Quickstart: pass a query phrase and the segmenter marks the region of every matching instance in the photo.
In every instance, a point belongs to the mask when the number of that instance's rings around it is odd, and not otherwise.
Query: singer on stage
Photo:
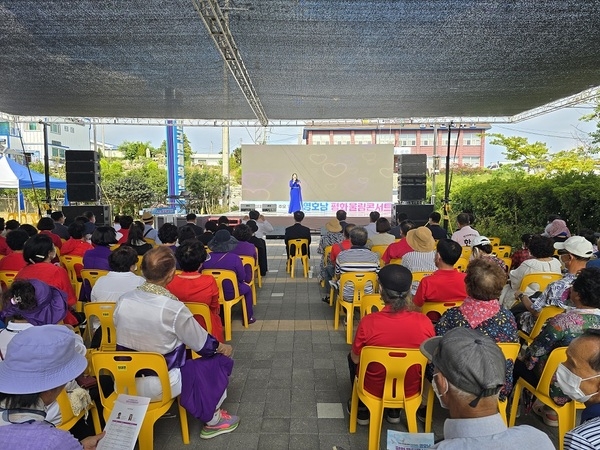
[[[290,182],[289,180],[290,194],[290,201],[288,211],[290,214],[296,211],[302,211],[302,198],[301,185],[296,173],[293,173]]]

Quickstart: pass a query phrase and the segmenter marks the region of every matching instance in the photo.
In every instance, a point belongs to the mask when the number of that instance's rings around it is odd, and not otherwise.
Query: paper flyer
[[[150,398],[120,394],[115,403],[105,428],[106,434],[99,442],[97,446],[97,450],[133,450],[138,436],[147,410],[150,402]]]
[[[401,432],[393,430],[387,430],[387,450],[416,450],[427,449],[434,445],[434,433],[413,433]]]

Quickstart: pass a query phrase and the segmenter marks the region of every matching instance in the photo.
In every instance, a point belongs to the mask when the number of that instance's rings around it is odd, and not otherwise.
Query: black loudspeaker
[[[92,205],[90,206],[63,206],[62,211],[66,218],[65,222],[66,226],[73,222],[76,217],[81,216],[86,212],[89,211],[93,212],[96,219],[96,226],[113,226],[113,218],[111,212],[111,207],[108,205]]]
[[[98,160],[98,153],[93,151],[79,150],[68,150],[65,152],[67,191],[69,201],[78,202],[97,202],[100,198],[100,172]]]
[[[433,212],[433,208],[434,208],[432,204],[412,205],[404,205],[398,204],[394,206],[394,217],[398,223],[403,220],[407,219],[412,221],[418,226],[424,226],[428,221],[429,215]]]
[[[396,170],[399,175],[412,175],[425,176],[427,168],[427,156],[424,154],[402,154],[398,156],[397,161],[398,165]]]

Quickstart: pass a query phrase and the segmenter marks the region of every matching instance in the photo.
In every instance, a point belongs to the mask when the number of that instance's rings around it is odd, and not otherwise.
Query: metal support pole
[[[46,206],[46,212],[48,216],[52,213],[51,203],[50,183],[49,160],[48,135],[47,129],[48,125],[45,121],[39,121],[43,126],[44,155],[44,166],[45,184],[46,200],[45,198]]]
[[[446,157],[445,180],[444,205],[444,217],[443,228],[447,231],[449,227],[449,209],[450,197],[449,199],[450,191],[450,160],[451,138],[451,131],[453,123],[451,120],[448,129],[448,133],[447,152]]]

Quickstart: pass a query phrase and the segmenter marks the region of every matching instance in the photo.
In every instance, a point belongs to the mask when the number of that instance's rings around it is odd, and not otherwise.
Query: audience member
[[[149,211],[144,211],[141,217],[141,221],[142,221],[144,225],[144,229],[143,236],[145,238],[154,240],[156,244],[161,244],[162,242],[159,235],[157,231],[154,227],[154,217]]]
[[[273,227],[265,218],[262,214],[255,210],[251,210],[249,213],[249,219],[255,221],[259,230],[255,234],[257,238],[264,239],[266,238],[266,234],[271,233],[275,230]]]
[[[0,440],[5,448],[95,449],[105,433],[94,436],[87,437],[79,441],[68,432],[58,429],[48,421],[47,412],[49,405],[53,404],[68,382],[81,375],[88,365],[85,356],[77,352],[76,335],[64,326],[54,325],[44,325],[37,327],[32,327],[19,333],[10,341],[4,360],[0,364],[0,409],[4,412],[0,418]]]
[[[6,220],[5,226],[4,235],[5,237],[7,233],[18,228],[19,228],[20,224],[17,220],[12,219],[7,221]]]
[[[442,302],[456,300],[463,300],[466,296],[465,278],[466,274],[459,271],[453,267],[460,257],[463,248],[456,242],[446,238],[447,239],[440,239],[437,244],[434,262],[437,269],[429,276],[424,277],[422,281],[420,282],[413,300],[414,305],[421,307],[426,302]]]
[[[234,227],[233,236],[239,242],[232,253],[242,256],[249,256],[253,258],[256,263],[257,257],[257,248],[249,241],[252,236],[252,232],[247,224],[239,224]],[[247,265],[244,266],[246,274],[246,279],[252,280],[254,268]]]
[[[498,400],[499,392],[505,381],[505,359],[501,350],[492,339],[475,330],[463,328],[456,328],[444,335],[429,339],[421,345],[421,351],[433,364],[433,389],[442,407],[449,410],[450,418],[444,421],[444,440],[430,447],[436,449],[487,450],[511,450],[517,448],[535,448],[539,450],[554,450],[554,446],[545,433],[533,427],[526,425],[507,427],[498,411]]]
[[[549,215],[548,222],[542,235],[553,238],[555,242],[563,242],[571,236],[570,230],[568,228],[565,221],[561,219],[559,215]]]
[[[121,215],[117,214],[114,216],[113,223],[113,227],[117,233],[121,229],[120,220],[120,216]]]
[[[265,276],[268,271],[268,263],[266,245],[265,240],[260,238],[256,237],[255,233],[257,232],[258,228],[257,224],[253,219],[249,219],[246,224],[250,229],[253,235],[249,238],[248,242],[252,243],[256,247],[258,254],[258,259],[259,269],[261,276]]]
[[[399,265],[390,265],[382,268],[378,274],[381,297],[385,305],[382,311],[366,315],[359,323],[348,360],[350,372],[351,385],[354,381],[362,349],[366,346],[405,348],[418,348],[427,339],[435,335],[431,322],[423,315],[415,311],[411,311],[410,294],[412,275],[407,269]],[[382,397],[385,378],[385,369],[381,364],[371,363],[367,369],[365,380],[365,390],[376,397]],[[421,391],[421,373],[417,367],[412,367],[407,372],[404,382],[405,395],[409,397]],[[359,425],[367,425],[369,421],[369,410],[363,405],[359,403],[358,420]],[[389,423],[400,423],[400,411],[396,409],[386,409],[385,417]]]
[[[229,218],[226,216],[220,216],[217,221],[217,224],[218,230],[224,229],[228,231],[231,235],[233,231],[233,226],[230,226]]]
[[[58,235],[61,239],[65,240],[69,240],[68,228],[64,224],[66,219],[62,211],[53,211],[50,216],[54,222],[54,227],[52,231],[54,234]]]
[[[197,236],[195,230],[189,223],[178,228],[178,235],[177,242],[180,243],[190,239],[194,239],[197,240]]]
[[[91,240],[93,245],[92,249],[86,251],[83,256],[83,265],[84,269],[110,270],[108,259],[111,253],[111,246],[117,244],[116,232],[113,227],[102,226],[96,228],[92,234]]]
[[[451,239],[457,242],[462,246],[470,246],[472,241],[475,237],[479,236],[479,232],[470,226],[471,221],[470,217],[468,213],[460,213],[457,217],[458,230],[453,233]]]
[[[363,227],[367,230],[367,231],[369,239],[376,235],[377,234],[376,227],[376,223],[377,221],[380,217],[380,213],[376,211],[372,211],[369,215],[370,220],[369,224]]]
[[[347,250],[351,248],[352,244],[350,238],[350,233],[356,225],[349,222],[343,229],[344,240],[338,243],[333,245],[330,255],[331,269],[327,269],[327,273],[329,274],[329,279],[333,277],[335,265],[338,256],[341,251]]]
[[[45,234],[51,237],[52,241],[56,248],[61,249],[62,245],[62,241],[60,237],[52,232],[55,226],[52,218],[48,217],[42,217],[37,224],[37,228],[40,234]]]
[[[236,430],[240,418],[228,414],[221,406],[227,395],[228,378],[232,371],[233,361],[229,357],[232,353],[231,346],[221,343],[200,326],[187,307],[165,288],[175,276],[175,257],[167,246],[158,246],[145,254],[142,263],[142,272],[148,282],[122,296],[117,302],[114,314],[114,320],[117,332],[117,347],[124,350],[157,352],[167,356],[171,385],[171,395],[175,397],[181,393],[180,401],[189,413],[205,423],[200,434],[200,438],[207,439]],[[137,395],[156,398],[163,394],[158,377],[146,376],[137,379]],[[186,345],[203,357],[196,359],[186,359]]]
[[[78,221],[75,221],[70,224],[68,228],[70,236],[70,239],[64,242],[60,250],[61,252],[61,256],[67,255],[83,257],[86,251],[93,249],[93,246],[84,239],[84,224]]]
[[[356,226],[350,232],[350,238],[352,245],[350,249],[341,251],[337,257],[335,267],[335,279],[338,281],[343,273],[352,272],[363,273],[379,271],[379,255],[373,252],[366,247],[368,236],[367,230],[363,227]],[[345,286],[338,286],[338,289],[342,289],[342,298],[346,301],[352,301],[354,292],[354,283],[345,283]],[[364,293],[369,294],[373,292],[374,287],[370,282],[366,282]]]
[[[57,255],[52,241],[49,236],[39,234],[28,239],[25,244],[23,250],[23,257],[28,264],[17,273],[16,279],[36,279],[44,282],[66,293],[69,309],[64,320],[66,324],[74,326],[79,324],[83,319],[80,314],[75,314],[73,309],[77,302],[77,298],[74,291],[67,271],[63,268],[51,263],[52,259]]]
[[[22,224],[17,228],[26,231],[30,237],[35,235],[38,234],[38,230],[33,225],[27,224]]]
[[[515,365],[515,378],[522,377],[531,384],[536,385],[551,352],[556,348],[566,346],[574,339],[579,336],[587,329],[600,329],[600,269],[594,268],[582,269],[570,288],[570,301],[575,307],[568,309],[565,313],[552,317],[540,333],[526,349],[522,357]],[[540,401],[535,403],[533,409],[535,413],[541,415],[547,425],[556,427],[558,423],[556,414],[552,409],[543,406]],[[554,380],[550,387],[550,396],[556,404],[563,405],[569,400]]]
[[[0,255],[6,255],[11,252],[6,243],[5,235],[6,235],[4,227],[5,225],[4,218],[0,218]]]
[[[158,229],[158,236],[163,245],[169,247],[174,252],[176,248],[178,236],[178,229],[174,224],[170,223],[165,223]]]
[[[532,258],[529,249],[529,242],[533,235],[534,234],[527,233],[522,235],[521,236],[521,248],[513,253],[511,257],[511,269],[515,270],[525,261]]]
[[[370,246],[381,245],[387,246],[395,241],[395,237],[389,233],[391,226],[388,219],[380,217],[376,222],[376,231],[377,233],[369,238]]]
[[[562,243],[558,242],[554,242],[554,248],[558,250],[560,263],[566,268],[567,272],[562,279],[556,281],[549,284],[542,294],[538,297],[533,299],[522,293],[516,293],[516,298],[521,301],[522,305],[527,311],[523,312],[522,308],[512,309],[516,315],[520,315],[520,325],[523,330],[528,333],[532,329],[537,317],[544,306],[557,306],[563,308],[574,306],[569,300],[570,288],[578,273],[584,268],[591,257],[592,253],[592,246],[585,238],[578,236],[573,236]]]
[[[234,271],[237,277],[238,287],[239,293],[243,295],[245,299],[249,323],[256,323],[253,313],[252,294],[251,288],[247,283],[251,281],[251,278],[244,269],[240,257],[232,251],[238,246],[238,241],[225,229],[221,229],[216,232],[214,238],[209,242],[208,246],[211,251],[210,258],[203,263],[203,269],[222,269]],[[226,300],[230,300],[234,298],[234,294],[233,287],[226,284],[224,287],[224,295]]]
[[[119,232],[122,236],[119,238],[118,243],[123,244],[127,242],[130,229],[134,222],[133,216],[128,215],[120,215],[120,223],[121,227]]]
[[[447,231],[439,225],[441,218],[441,213],[434,211],[429,215],[428,222],[425,226],[431,230],[433,238],[436,240],[447,239],[448,235]]]
[[[324,257],[325,248],[330,246],[332,247],[336,244],[342,242],[344,239],[344,235],[342,231],[342,227],[336,217],[327,222],[325,226],[326,230],[326,233],[320,237],[319,246],[318,244],[317,252],[322,255],[321,257],[319,275],[319,281],[323,280],[332,279],[327,277],[326,269],[329,265],[333,270],[333,266],[330,263],[330,258],[326,261]],[[332,269],[330,273],[334,273]]]
[[[509,282],[503,290],[500,300],[504,307],[511,308],[520,294],[520,286],[526,274],[543,272],[561,274],[561,265],[559,261],[553,257],[554,252],[553,241],[551,238],[538,235],[533,235],[529,241],[529,250],[531,253],[531,258],[523,261],[518,268],[510,271],[509,276]],[[526,287],[522,294],[530,296],[539,290],[539,284],[535,283]]]
[[[284,241],[286,245],[286,252],[289,259],[289,254],[288,241],[294,239],[308,239],[308,248],[304,248],[300,249],[303,254],[307,254],[310,259],[310,253],[311,233],[309,228],[305,226],[301,225],[301,223],[305,216],[304,212],[300,211],[296,211],[293,215],[294,216],[295,224],[285,229]]]
[[[138,221],[136,221],[129,227],[127,239],[123,246],[128,246],[134,249],[140,257],[153,248],[152,244],[145,241],[143,237],[144,229],[144,224]]]
[[[210,220],[205,223],[204,233],[200,236],[199,235],[199,240],[206,246],[214,236],[214,235],[218,230],[217,222],[213,220]]]
[[[475,236],[471,241],[471,246],[472,250],[471,254],[470,259],[483,258],[487,258],[493,261],[500,266],[505,273],[507,272],[507,267],[505,262],[492,253],[493,247],[490,240],[485,236]]]
[[[207,253],[203,244],[196,240],[185,240],[177,249],[175,253],[177,259],[183,272],[174,276],[172,281],[165,287],[182,302],[191,302],[204,303],[210,308],[211,324],[212,329],[211,333],[215,338],[221,342],[225,342],[223,331],[223,327],[220,316],[219,290],[216,281],[212,276],[199,273],[201,271],[202,265],[207,259]],[[206,329],[206,324],[204,320],[201,316],[194,316],[201,326]]]
[[[382,257],[382,259],[386,265],[390,263],[392,259],[398,259],[402,258],[405,254],[413,250],[410,246],[406,238],[407,233],[416,226],[411,220],[405,220],[400,223],[401,236],[399,241],[390,244],[387,248]]]
[[[198,226],[196,222],[197,218],[196,214],[192,213],[190,213],[186,215],[186,222],[185,226],[189,226],[194,232],[196,236],[199,236],[203,234],[203,230],[202,227]]]
[[[109,273],[97,279],[92,289],[90,299],[93,302],[116,302],[121,295],[134,289],[146,282],[144,278],[135,274],[138,262],[138,255],[133,248],[124,245],[114,250],[108,257]]]
[[[562,391],[572,400],[585,403],[586,407],[581,414],[581,424],[564,435],[564,450],[595,450],[600,448],[600,396],[596,394],[600,393],[600,329],[587,329],[581,336],[570,342],[567,351],[567,360],[559,366],[556,375],[558,384]]]
[[[6,243],[12,252],[0,260],[0,270],[19,271],[27,264],[23,257],[23,249],[25,242],[29,239],[29,235],[25,231],[17,229],[8,233],[6,237]]]
[[[436,245],[430,230],[425,226],[409,230],[406,236],[406,241],[412,250],[406,253],[402,257],[402,265],[406,267],[412,272],[432,272],[436,270],[435,261],[436,249]],[[413,292],[416,292],[416,286],[413,282]]]
[[[515,320],[510,311],[501,306],[498,299],[506,280],[506,275],[498,265],[486,258],[479,258],[470,262],[467,268],[465,283],[467,296],[461,306],[450,308],[442,316],[435,326],[437,336],[443,336],[451,330],[458,327],[474,329],[490,337],[496,342],[518,342],[517,327]],[[514,365],[514,361],[506,360],[506,379],[504,387],[500,393],[501,399],[506,398],[512,390],[513,385],[512,374]]]
[[[341,210],[341,209],[336,211],[336,218],[339,222],[341,227],[342,227],[342,232],[347,224],[346,219],[347,221],[347,214],[345,210]]]

